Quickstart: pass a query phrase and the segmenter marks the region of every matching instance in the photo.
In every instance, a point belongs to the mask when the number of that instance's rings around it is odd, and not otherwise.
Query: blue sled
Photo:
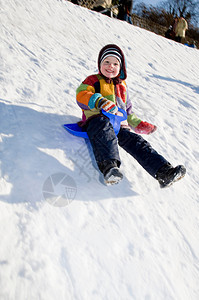
[[[116,136],[119,132],[120,128],[120,123],[125,120],[127,119],[127,112],[120,108],[118,108],[118,110],[121,114],[122,112],[122,116],[112,114],[102,110],[102,113],[109,118],[112,125],[114,129]],[[69,133],[74,135],[80,137],[88,139],[88,136],[86,131],[83,131],[81,127],[76,123],[71,123],[73,124],[64,124],[63,126]]]

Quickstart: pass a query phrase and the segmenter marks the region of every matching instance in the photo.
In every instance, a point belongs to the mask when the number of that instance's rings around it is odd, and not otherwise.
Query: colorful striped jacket
[[[132,111],[132,104],[129,98],[127,86],[125,81],[121,79],[120,83],[114,84],[114,80],[110,80],[110,82],[107,82],[106,78],[99,74],[95,74],[87,77],[79,86],[76,91],[76,97],[77,103],[83,111],[82,117],[82,121],[85,122],[91,117],[95,115],[100,114],[100,110],[95,107],[96,101],[100,98],[105,98],[112,101],[119,107],[123,109],[127,112],[127,121],[126,125],[130,124],[130,126],[135,128],[141,121]]]

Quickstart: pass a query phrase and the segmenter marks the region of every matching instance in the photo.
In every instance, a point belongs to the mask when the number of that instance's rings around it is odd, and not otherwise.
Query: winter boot
[[[104,176],[104,180],[106,184],[107,185],[111,185],[116,184],[120,181],[122,180],[123,176],[123,175],[120,171],[118,167],[114,167],[110,169],[109,170]]]
[[[157,176],[155,176],[159,183],[161,188],[163,188],[167,187],[171,185],[175,182],[179,180],[184,177],[186,173],[186,169],[183,165],[179,165],[174,168],[169,164],[167,164],[165,165],[159,169],[156,175]]]

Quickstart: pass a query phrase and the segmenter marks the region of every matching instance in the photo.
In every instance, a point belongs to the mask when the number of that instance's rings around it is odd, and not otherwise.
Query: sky
[[[147,5],[151,5],[155,6],[161,2],[163,1],[159,0],[142,0],[144,1],[140,0],[137,0],[134,2],[139,3],[143,2],[147,4]]]

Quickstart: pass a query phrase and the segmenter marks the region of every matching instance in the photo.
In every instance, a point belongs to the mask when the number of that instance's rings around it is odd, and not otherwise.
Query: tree
[[[198,17],[199,15],[199,2],[194,0],[168,0],[167,2],[162,2],[159,6],[155,7],[151,5],[149,6],[142,2],[135,6],[134,12],[139,16],[164,26],[168,28],[173,24],[173,21],[176,16],[183,16],[187,20],[189,24],[189,28],[186,35],[189,40],[196,41],[197,46],[199,49],[199,29],[197,26],[199,23]]]
[[[139,16],[148,20],[159,24],[168,27],[173,21],[173,15],[167,13],[163,8],[157,7],[150,5],[151,6],[146,6],[146,4],[142,2],[135,7],[135,13]]]
[[[196,28],[198,24],[199,26],[199,1],[197,0],[169,0],[161,2],[160,3],[157,7],[151,5],[147,6],[144,2],[140,3],[136,6],[134,11],[137,15],[148,19],[158,23],[162,25],[167,26],[171,25],[173,20],[175,16],[182,16],[189,22],[187,23],[194,25]]]
[[[195,24],[196,26],[199,22],[199,17],[198,19],[199,13],[199,1],[197,0],[167,0],[169,1],[164,1],[160,6],[160,8],[164,8],[164,9],[167,13],[172,15],[175,16],[182,16],[188,21]]]

